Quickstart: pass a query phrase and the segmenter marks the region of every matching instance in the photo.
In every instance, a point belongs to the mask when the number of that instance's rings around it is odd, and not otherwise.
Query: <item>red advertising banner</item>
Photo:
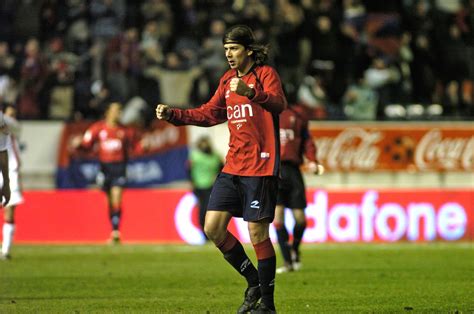
[[[326,166],[327,170],[342,171],[371,171],[375,170],[396,171],[404,170],[411,171],[423,171],[427,170],[444,171],[474,171],[474,125],[466,123],[434,123],[430,124],[424,123],[384,123],[334,124],[314,123],[310,124],[310,131],[317,145],[319,160]]]
[[[303,240],[310,243],[323,242],[346,242],[443,241],[474,240],[474,191],[463,189],[450,190],[432,189],[421,190],[360,190],[356,191],[316,190],[308,190],[307,227]],[[100,191],[82,190],[73,191],[31,191],[25,193],[26,203],[17,207],[15,242],[20,243],[105,243],[109,236],[111,230],[108,218],[105,196]],[[130,190],[125,191],[121,229],[123,241],[131,243],[136,242],[177,243],[204,244],[204,236],[198,226],[196,199],[192,193],[181,190]],[[249,242],[248,232],[246,223],[240,219],[234,219],[230,225],[230,229],[244,244]],[[287,227],[292,230],[291,214],[287,211],[286,219]],[[276,239],[275,231],[272,226],[271,233],[272,240]]]

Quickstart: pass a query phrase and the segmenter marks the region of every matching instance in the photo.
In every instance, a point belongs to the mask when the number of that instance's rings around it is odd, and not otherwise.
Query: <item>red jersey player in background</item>
[[[299,247],[306,227],[306,219],[304,211],[306,205],[305,187],[300,168],[303,163],[303,155],[308,160],[307,168],[315,174],[322,174],[325,168],[318,162],[316,154],[316,147],[310,134],[308,128],[308,121],[305,115],[305,109],[300,106],[291,104],[288,108],[280,114],[281,170],[281,178],[279,185],[274,224],[277,233],[278,241],[284,261],[284,266],[277,269],[277,273],[281,273],[300,269],[301,268]],[[288,233],[285,226],[284,213],[285,207],[290,208],[295,221],[295,225],[293,231],[293,242],[290,247]]]
[[[186,110],[172,109],[166,105],[159,104],[156,109],[157,118],[166,120],[175,125],[183,125],[190,124],[208,127],[227,121],[230,133],[229,148],[224,167],[214,183],[205,218],[205,233],[223,254],[225,259],[247,280],[248,285],[243,303],[237,313],[275,313],[274,294],[276,261],[275,252],[269,236],[269,225],[274,219],[280,160],[279,143],[278,114],[288,106],[279,77],[273,68],[264,64],[267,57],[267,47],[256,43],[252,29],[243,25],[236,25],[225,32],[223,39],[223,45],[230,68],[221,78],[217,90],[211,99],[199,108]],[[246,254],[242,244],[226,229],[232,216],[241,217],[248,222],[249,235],[257,256],[258,271],[254,266]]]
[[[107,196],[110,221],[112,226],[111,239],[112,243],[120,243],[120,234],[119,229],[121,214],[121,208],[123,189],[126,184],[126,169],[129,153],[135,144],[135,134],[132,129],[120,124],[120,119],[122,111],[122,105],[117,102],[111,102],[105,112],[105,119],[92,124],[81,138],[75,138],[72,144],[74,148],[89,150],[93,148],[96,142],[98,145],[98,155],[100,163],[100,171],[97,177],[97,183],[100,185]]]

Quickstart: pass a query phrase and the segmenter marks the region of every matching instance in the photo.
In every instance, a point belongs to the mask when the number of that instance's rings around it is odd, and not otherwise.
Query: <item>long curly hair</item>
[[[269,45],[261,44],[256,42],[255,36],[251,28],[245,25],[235,25],[226,31],[223,37],[223,44],[234,43],[241,44],[247,49],[253,51],[253,57],[255,61],[258,65],[264,64],[268,58],[269,49]]]

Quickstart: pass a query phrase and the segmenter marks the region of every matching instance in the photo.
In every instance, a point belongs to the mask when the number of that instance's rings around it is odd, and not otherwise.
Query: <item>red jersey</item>
[[[133,130],[124,126],[120,125],[113,127],[109,126],[103,121],[98,121],[90,126],[85,133],[82,140],[81,148],[90,149],[94,143],[98,142],[99,158],[100,162],[106,163],[115,162],[126,162],[128,158],[128,154],[133,144],[135,136]]]
[[[228,121],[228,127],[230,132],[229,147],[223,172],[230,174],[242,176],[274,176],[279,175],[280,150],[278,129],[279,123],[279,113],[286,108],[287,103],[278,74],[272,67],[265,65],[261,66],[255,66],[245,75],[240,78],[249,86],[255,89],[255,94],[252,99],[230,92],[230,80],[238,76],[236,70],[229,70],[222,77],[215,93],[209,101],[198,108],[185,110],[171,109],[171,114],[169,122],[175,125],[185,125],[189,124],[208,127]]]
[[[288,161],[300,166],[303,162],[303,155],[309,160],[315,162],[317,161],[316,152],[317,154],[316,147],[310,134],[308,128],[308,121],[304,115],[304,110],[298,106],[292,106],[285,110],[280,115],[280,131],[281,153],[281,161]]]

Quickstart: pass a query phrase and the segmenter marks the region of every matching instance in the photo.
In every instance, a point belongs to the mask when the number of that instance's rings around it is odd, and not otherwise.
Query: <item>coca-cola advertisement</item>
[[[431,124],[418,124],[404,123],[355,125],[350,126],[334,124],[312,123],[309,129],[318,148],[318,158],[326,167],[330,171],[372,171],[376,170],[391,171],[461,171],[472,172],[474,168],[474,127],[470,124],[463,123],[457,124],[445,124],[441,123]]]

